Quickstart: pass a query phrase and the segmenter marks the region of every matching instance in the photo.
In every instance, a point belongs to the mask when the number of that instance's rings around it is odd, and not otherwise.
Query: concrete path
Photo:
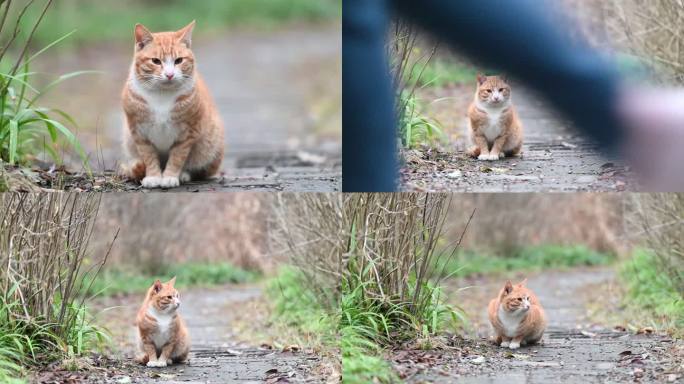
[[[418,97],[425,103],[438,100],[427,106],[425,114],[438,120],[445,128],[450,138],[449,143],[440,150],[417,149],[404,152],[404,164],[401,175],[402,189],[412,191],[497,192],[596,191],[620,191],[638,189],[631,172],[617,161],[601,155],[598,147],[588,141],[520,86],[513,86],[513,100],[522,121],[525,133],[522,157],[510,158],[494,162],[471,159],[463,153],[469,144],[465,137],[467,108],[472,99],[475,85],[456,87],[419,90]]]
[[[473,320],[473,336],[465,339],[453,335],[447,342],[444,350],[412,353],[423,353],[422,359],[430,364],[407,366],[406,361],[422,361],[410,355],[399,355],[403,360],[394,359],[395,368],[404,373],[406,382],[415,383],[431,382],[438,383],[453,382],[455,378],[460,383],[503,383],[507,384],[530,383],[617,383],[629,381],[654,383],[682,377],[669,375],[667,370],[675,364],[668,355],[675,342],[665,336],[647,335],[636,335],[616,330],[610,325],[593,325],[587,318],[587,300],[592,300],[584,292],[587,287],[598,287],[614,278],[610,269],[585,269],[569,271],[550,271],[529,276],[528,286],[537,294],[546,311],[548,322],[548,327],[541,344],[523,347],[514,351],[495,346],[487,340],[490,333],[485,304],[498,293],[505,280],[501,278],[481,278],[457,282],[448,298],[450,302],[461,306]],[[456,286],[472,286],[464,291],[456,293]]]

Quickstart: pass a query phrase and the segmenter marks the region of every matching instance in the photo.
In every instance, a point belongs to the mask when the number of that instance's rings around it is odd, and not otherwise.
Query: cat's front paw
[[[478,160],[485,161],[489,160],[490,155],[488,154],[481,154],[478,156]]]
[[[147,176],[141,181],[141,185],[145,188],[159,188],[161,185],[162,181],[162,177],[158,176]]]
[[[519,342],[515,342],[513,341],[509,344],[509,348],[513,350],[518,349],[520,347],[520,343]]]
[[[500,345],[500,346],[505,348],[509,347],[510,342],[508,341],[502,341]]]
[[[491,161],[495,161],[500,159],[500,154],[490,154],[486,160]]]
[[[166,367],[168,362],[160,360],[156,361],[151,360],[147,363],[147,367]]]
[[[180,185],[180,181],[178,177],[171,177],[163,176],[160,185],[161,188],[172,188],[177,187]]]
[[[169,366],[173,364],[173,360],[171,359],[167,359],[166,362],[167,366]]]

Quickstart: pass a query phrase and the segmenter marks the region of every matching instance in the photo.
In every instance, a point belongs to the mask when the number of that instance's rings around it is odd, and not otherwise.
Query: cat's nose
[[[174,78],[174,73],[172,72],[169,72],[165,73],[165,74],[168,80],[170,80]]]

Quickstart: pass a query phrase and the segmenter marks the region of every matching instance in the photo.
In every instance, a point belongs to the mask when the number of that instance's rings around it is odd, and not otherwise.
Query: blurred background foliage
[[[111,42],[117,43],[130,42],[133,31],[133,24],[142,23],[154,31],[159,31],[182,27],[195,18],[201,24],[202,30],[219,31],[238,26],[261,28],[269,28],[288,23],[317,22],[339,19],[341,15],[342,0],[147,0],[128,0],[106,1],[76,0],[58,0],[55,4],[36,33],[34,40],[35,46],[43,46],[50,43],[60,36],[70,32],[77,26],[77,31],[64,45]],[[27,20],[35,20],[34,13],[40,12],[38,7],[30,7],[27,11]],[[21,32],[21,37],[29,33],[25,27]],[[32,0],[18,0],[22,4],[28,4]],[[15,6],[14,12],[21,12],[21,7]]]

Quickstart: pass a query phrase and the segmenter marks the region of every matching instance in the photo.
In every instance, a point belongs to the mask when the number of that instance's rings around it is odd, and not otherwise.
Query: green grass
[[[108,335],[103,329],[92,324],[90,314],[85,306],[79,306],[74,303],[67,306],[67,310],[76,317],[67,329],[62,325],[47,322],[40,318],[27,318],[16,314],[23,314],[22,305],[19,299],[14,297],[14,288],[0,297],[0,383],[24,383],[23,377],[26,373],[26,368],[46,364],[57,360],[82,356],[89,351],[100,347],[108,341]],[[59,298],[54,298],[55,311],[59,311],[60,305]]]
[[[411,78],[416,79],[416,83],[418,87],[440,87],[469,84],[475,84],[476,78],[478,71],[475,67],[453,60],[442,59],[438,57],[430,61],[424,66],[414,66],[412,69]]]
[[[77,32],[68,44],[115,42],[131,42],[135,23],[143,23],[154,31],[162,31],[180,29],[194,19],[198,22],[198,31],[217,31],[236,26],[271,28],[285,23],[300,22],[318,22],[341,18],[341,0],[162,0],[127,0],[105,1],[77,0],[60,0],[55,3],[37,32],[34,42],[39,45],[52,41],[54,37],[76,30]],[[34,20],[40,8],[34,5],[28,12],[28,20]]]
[[[446,137],[442,125],[438,120],[428,116],[422,112],[423,107],[417,97],[413,95],[402,94],[400,102],[404,107],[404,114],[400,120],[399,125],[399,133],[403,146],[410,149],[419,147],[425,145],[433,147],[446,141]]]
[[[390,365],[382,356],[382,346],[386,344],[391,326],[388,322],[385,315],[385,311],[380,303],[362,299],[359,288],[351,292],[347,291],[343,293],[341,305],[340,344],[342,355],[343,382],[351,384],[376,382],[383,383],[388,383],[396,381],[396,376],[393,372]]]
[[[5,72],[0,72],[0,84],[7,85],[7,93],[0,93],[0,161],[5,162],[11,165],[28,163],[43,153],[47,154],[56,164],[61,164],[60,141],[65,141],[83,159],[83,164],[87,166],[87,157],[78,140],[68,126],[76,126],[75,122],[65,113],[59,110],[39,105],[39,97],[43,92],[34,88],[29,83],[31,74],[27,64],[19,74],[12,76]],[[56,84],[79,73],[59,77]]]
[[[382,349],[376,344],[369,340],[365,334],[353,327],[347,326],[341,328],[340,333],[340,345],[342,352],[342,369],[343,375],[342,382],[350,384],[375,383],[390,383],[399,381],[388,362],[382,356]]]
[[[514,271],[539,271],[544,269],[583,266],[604,265],[614,261],[614,256],[592,250],[583,246],[543,245],[524,247],[507,255],[496,255],[473,251],[459,251],[456,256],[444,263],[437,265],[438,270],[455,277],[464,277],[483,274],[493,274]]]
[[[466,320],[465,314],[458,308],[446,304],[441,289],[429,282],[422,285],[420,295],[414,296],[416,287],[407,293],[407,301],[386,301],[376,298],[364,296],[364,285],[374,282],[354,282],[352,277],[351,281],[343,283],[340,329],[343,364],[343,383],[365,383],[372,382],[389,383],[399,381],[390,365],[382,356],[384,349],[405,341],[415,340],[424,348],[431,349],[431,338],[447,329],[459,328]],[[409,286],[418,287],[414,280]],[[418,307],[422,309],[417,312],[413,310]]]
[[[658,263],[654,255],[646,251],[640,250],[634,252],[630,260],[624,263],[620,270],[620,279],[625,283],[626,295],[622,300],[633,312],[641,314],[642,319],[650,319],[650,325],[658,329],[666,329],[681,337],[684,336],[684,300],[683,293],[678,291],[675,285],[670,279],[666,273],[662,273],[657,267]]]
[[[400,111],[399,124],[399,134],[402,144],[405,148],[416,148],[422,146],[434,147],[447,141],[443,126],[440,121],[427,115],[424,111],[424,105],[417,95],[417,91],[422,88],[437,87],[443,87],[449,85],[458,85],[474,83],[478,71],[474,67],[452,60],[441,59],[437,57],[423,63],[411,66],[404,76],[405,87],[399,98]]]
[[[338,305],[333,303],[321,303],[320,298],[316,297],[302,282],[303,277],[295,267],[282,267],[277,276],[267,284],[266,294],[274,305],[274,315],[278,322],[302,337],[310,343],[336,348],[337,343]]]
[[[277,323],[282,324],[309,339],[333,349],[341,349],[343,383],[353,384],[374,382],[389,383],[397,380],[389,364],[380,355],[382,351],[380,344],[374,340],[379,332],[350,322],[349,316],[356,314],[363,314],[363,311],[350,300],[349,296],[343,297],[342,303],[334,305],[323,305],[302,282],[302,276],[294,267],[286,267],[268,284],[267,295],[274,304],[274,316]]]
[[[204,263],[182,263],[173,265],[155,274],[146,274],[135,271],[114,268],[103,270],[94,282],[88,294],[114,295],[145,292],[157,278],[164,280],[176,276],[179,287],[209,286],[233,283],[242,283],[254,281],[258,278],[259,273],[242,269],[227,263],[208,264]]]

